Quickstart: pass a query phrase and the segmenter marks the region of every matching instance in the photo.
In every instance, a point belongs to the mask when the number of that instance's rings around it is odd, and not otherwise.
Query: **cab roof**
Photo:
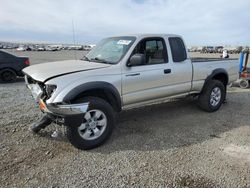
[[[124,35],[114,36],[117,37],[126,36],[139,38],[154,37],[164,37],[162,38],[167,37],[178,37],[183,38],[179,35],[173,34],[158,34],[160,33],[156,34],[152,33],[153,34],[142,34],[138,33],[140,34],[130,34]]]

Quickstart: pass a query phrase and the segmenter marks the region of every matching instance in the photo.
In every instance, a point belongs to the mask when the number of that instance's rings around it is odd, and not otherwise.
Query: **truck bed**
[[[228,59],[218,58],[191,58],[193,67],[193,81],[192,90],[195,91],[201,91],[202,88],[205,80],[208,76],[212,74],[213,70],[219,69],[223,69],[227,72],[229,79],[229,83],[236,80],[239,76],[238,72],[239,60],[237,59],[232,59],[226,58]]]

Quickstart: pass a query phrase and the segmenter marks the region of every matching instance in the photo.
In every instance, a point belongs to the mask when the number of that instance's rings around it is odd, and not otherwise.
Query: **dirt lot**
[[[118,123],[111,138],[105,145],[90,151],[81,151],[74,148],[63,135],[58,138],[51,138],[51,134],[55,129],[55,125],[49,127],[37,135],[28,132],[28,126],[42,115],[36,107],[30,94],[24,85],[23,79],[19,79],[17,83],[0,85],[0,175],[0,187],[132,187],[212,187],[246,187],[250,187],[250,89],[242,90],[238,88],[229,88],[228,103],[223,105],[219,111],[214,113],[207,113],[200,110],[192,99],[189,99],[127,111],[120,114]],[[33,64],[40,63],[46,60],[69,59],[73,53],[66,54],[62,52],[27,52]],[[80,52],[76,53],[81,56]]]

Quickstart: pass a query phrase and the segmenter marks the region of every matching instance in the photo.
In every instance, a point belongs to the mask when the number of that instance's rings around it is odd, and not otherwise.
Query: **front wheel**
[[[205,86],[198,99],[199,106],[204,110],[208,112],[212,112],[216,111],[220,108],[222,104],[225,99],[226,94],[226,90],[224,84],[221,82],[217,80],[210,80]]]
[[[114,124],[115,118],[115,113],[111,105],[104,100],[96,97],[89,97],[84,99],[83,98],[82,102],[89,102],[89,106],[88,110],[83,116],[80,124],[76,126],[72,124],[69,123],[66,127],[66,134],[68,138],[72,145],[79,149],[91,149],[101,145],[102,144],[108,139],[112,132]]]

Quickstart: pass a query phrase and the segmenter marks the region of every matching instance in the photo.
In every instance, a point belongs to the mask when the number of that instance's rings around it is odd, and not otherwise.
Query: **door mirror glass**
[[[135,66],[144,65],[146,61],[145,59],[145,55],[143,54],[142,54],[136,53],[138,54],[134,54],[134,55],[130,57],[129,62],[127,64],[128,67]]]

